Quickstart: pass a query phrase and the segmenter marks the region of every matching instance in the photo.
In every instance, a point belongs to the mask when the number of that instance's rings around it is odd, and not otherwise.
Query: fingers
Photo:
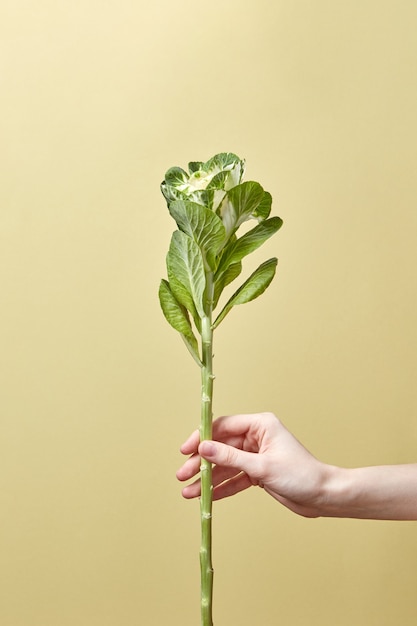
[[[217,441],[202,441],[198,447],[199,454],[207,460],[219,466],[236,469],[244,472],[256,480],[262,476],[262,456],[251,452],[247,452]]]
[[[199,455],[187,460],[181,468],[177,471],[176,475],[178,480],[183,481],[189,480],[198,474],[200,470],[201,458]],[[234,468],[230,468],[218,466],[214,466],[212,472],[212,484],[215,486],[228,479],[237,475],[240,472]]]
[[[238,414],[219,417],[213,423],[213,433],[220,439],[231,434],[238,435],[242,435],[249,431],[255,431],[259,428],[276,426],[278,419],[272,412],[262,412],[261,413],[245,414]]]
[[[238,493],[248,488],[253,485],[252,481],[247,475],[241,472],[236,473],[236,470],[225,470],[225,468],[219,468],[215,467],[213,471],[213,500],[218,500]],[[199,478],[193,483],[183,488],[182,492],[183,498],[190,499],[201,496],[201,482]],[[216,474],[217,469],[222,470]]]
[[[180,450],[182,454],[187,455],[197,452],[198,447],[200,440],[200,436],[198,428],[191,434],[185,442],[181,445]]]
[[[239,492],[261,481],[264,463],[260,451],[261,443],[268,428],[278,428],[278,420],[272,413],[260,413],[258,414],[246,414],[220,417],[213,422],[213,440],[200,442],[199,430],[195,430],[183,444],[180,449],[184,455],[191,455],[176,473],[178,480],[185,481],[195,477],[200,472],[201,456],[214,464],[213,473],[214,499],[220,499]],[[182,493],[185,498],[192,498],[200,496],[200,481],[198,480],[184,488]]]
[[[195,454],[189,458],[178,470],[176,474],[177,479],[181,481],[185,481],[197,475],[200,471],[201,459],[200,455]]]
[[[253,436],[250,438],[255,441],[261,437],[266,428],[270,428],[272,423],[274,427],[278,427],[278,419],[271,413],[259,413],[255,414],[240,414],[220,417],[213,422],[213,430],[212,439],[226,443],[235,447],[242,447],[241,443],[249,433]],[[189,437],[181,446],[180,450],[182,454],[187,455],[196,453],[200,442],[200,436],[198,428]]]
[[[230,446],[237,448],[242,448],[244,438],[244,434],[247,430],[249,423],[253,423],[250,415],[226,416],[218,419],[213,424],[213,438],[226,442]],[[191,456],[176,473],[177,478],[182,481],[190,479],[198,473],[200,468],[200,457],[197,453],[200,442],[200,434],[197,428],[181,446],[180,450],[182,454]]]
[[[251,422],[246,420],[233,419],[242,417],[245,418],[248,416],[229,416],[227,417],[219,418],[213,422],[213,439],[220,440],[236,447],[241,447],[241,443],[244,435],[248,429],[247,424]],[[180,452],[185,455],[188,455],[196,453],[200,442],[200,433],[198,429],[193,431],[186,441],[180,446]]]
[[[229,468],[236,470],[245,472],[255,480],[261,476],[262,470],[262,460],[261,455],[251,452],[244,451],[232,445],[228,445],[218,441],[206,441],[200,443],[196,452],[179,468],[176,474],[178,480],[183,481],[188,480],[197,475],[200,470],[201,458],[202,457],[220,467]],[[199,432],[193,434],[181,448],[185,454],[195,450],[196,440]]]
[[[213,500],[219,500],[236,494],[244,490],[245,490],[253,485],[249,477],[245,473],[240,473],[232,479],[223,482],[218,486],[214,488],[213,495]]]
[[[252,429],[259,424],[259,420],[262,414],[239,414],[235,415],[223,416],[216,419],[213,423],[213,439],[223,441],[231,436],[239,436],[244,435],[251,429]]]
[[[193,483],[184,487],[182,490],[182,496],[186,499],[191,499],[196,497],[200,497],[201,493],[201,487],[200,480],[198,480]]]

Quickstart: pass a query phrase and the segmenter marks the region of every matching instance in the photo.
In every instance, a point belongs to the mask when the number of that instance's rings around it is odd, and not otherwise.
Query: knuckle
[[[237,463],[238,459],[238,453],[236,449],[230,446],[228,446],[225,450],[225,463],[226,465],[234,467]]]

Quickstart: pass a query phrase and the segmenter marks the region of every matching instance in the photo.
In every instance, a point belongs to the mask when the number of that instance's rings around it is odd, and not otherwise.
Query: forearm
[[[380,466],[349,469],[327,466],[326,479],[324,480],[319,514],[328,517],[335,517],[388,520],[417,520],[417,464]]]

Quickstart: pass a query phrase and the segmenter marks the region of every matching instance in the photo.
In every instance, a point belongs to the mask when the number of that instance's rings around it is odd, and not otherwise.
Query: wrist
[[[350,477],[350,470],[345,468],[340,467],[327,464],[323,464],[323,476],[320,493],[318,509],[319,516],[326,517],[346,517],[346,506],[350,502],[352,489]]]
[[[375,467],[353,468],[344,468],[336,466],[327,465],[323,485],[322,508],[321,515],[327,517],[366,519],[391,519],[394,494],[398,490],[396,485],[389,485],[388,477],[381,474],[381,468]]]

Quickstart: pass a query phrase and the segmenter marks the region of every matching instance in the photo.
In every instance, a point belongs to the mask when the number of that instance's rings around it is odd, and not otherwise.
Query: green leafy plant
[[[163,279],[160,284],[159,297],[163,313],[171,326],[179,332],[193,358],[201,369],[201,407],[200,440],[212,439],[213,372],[213,333],[234,306],[248,302],[262,294],[272,281],[276,271],[277,259],[271,258],[260,265],[240,286],[214,315],[225,288],[241,274],[243,258],[259,247],[281,227],[283,221],[278,217],[270,217],[272,197],[258,182],[242,182],[246,163],[233,153],[219,153],[206,162],[190,162],[188,173],[179,167],[173,167],[166,172],[161,189],[177,228],[173,233],[166,260],[168,280]],[[201,538],[200,557],[201,579],[201,626],[212,626],[213,573],[212,560],[212,465],[203,459],[201,465]],[[251,219],[257,223],[238,238],[237,233],[240,227]]]

